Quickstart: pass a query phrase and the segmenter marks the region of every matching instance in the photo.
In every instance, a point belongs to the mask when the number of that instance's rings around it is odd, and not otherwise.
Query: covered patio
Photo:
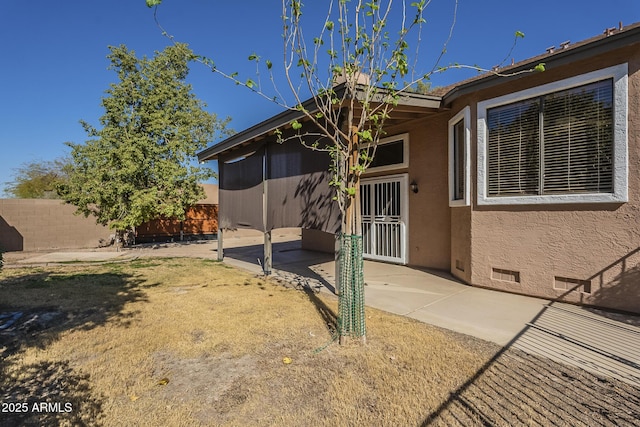
[[[337,190],[331,183],[334,178],[330,153],[326,150],[333,142],[298,110],[287,110],[216,144],[197,154],[199,162],[218,161],[219,209],[218,259],[223,260],[225,248],[225,232],[244,229],[256,230],[263,233],[263,271],[268,274],[272,269],[272,231],[282,228],[298,227],[303,229],[303,241],[313,242],[305,246],[337,255],[334,235],[341,231],[341,213],[334,199]],[[371,204],[368,215],[374,223],[377,218],[390,218],[391,224],[382,223],[389,248],[378,255],[378,259],[393,258],[399,263],[407,263],[408,177],[408,128],[428,117],[432,117],[449,110],[442,106],[441,97],[416,93],[405,93],[399,98],[390,115],[385,121],[385,133],[391,137],[378,143],[376,161],[389,161],[394,166],[390,168],[383,163],[376,166],[386,172],[363,175],[361,187],[370,194]],[[316,99],[311,98],[303,103],[302,108],[311,112],[317,111]],[[394,206],[385,209],[374,209],[373,198]],[[335,91],[347,100],[345,85],[337,85]],[[292,122],[301,121],[305,131],[300,133],[292,127]],[[367,226],[367,209],[363,208],[363,227]],[[364,242],[365,253],[375,244]],[[345,116],[340,107],[336,105],[337,116]],[[353,97],[360,96],[357,90]]]

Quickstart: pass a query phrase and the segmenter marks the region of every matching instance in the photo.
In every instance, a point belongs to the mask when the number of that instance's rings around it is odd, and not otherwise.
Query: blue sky
[[[100,100],[109,84],[115,81],[115,72],[107,70],[108,45],[125,44],[139,55],[150,55],[170,44],[154,24],[152,9],[146,8],[144,0],[68,0],[57,2],[41,0],[1,0],[0,5],[0,148],[0,197],[5,182],[12,180],[13,169],[27,162],[54,159],[69,153],[64,141],[80,143],[87,139],[79,123],[81,118],[96,126],[101,113]],[[605,28],[640,21],[640,0],[540,0],[533,2],[506,0],[460,0],[456,26],[443,63],[463,63],[490,67],[500,62],[509,50],[516,30],[522,31],[526,37],[519,41],[513,56],[517,61],[543,53],[546,48],[568,40],[576,42],[602,33]],[[180,41],[188,42],[194,52],[213,58],[219,68],[230,72],[237,71],[244,77],[254,78],[255,66],[247,60],[248,55],[256,53],[273,61],[276,72],[282,53],[280,20],[281,2],[276,0],[248,0],[244,2],[222,2],[202,0],[165,0],[158,11],[161,24]],[[279,107],[212,73],[199,64],[194,64],[189,79],[195,94],[208,105],[207,109],[221,117],[231,116],[231,128],[242,130],[280,111]],[[445,38],[452,18],[454,0],[433,0],[426,13],[427,22],[420,49],[421,57],[418,68],[429,69]],[[443,86],[463,79],[469,75],[456,70],[432,78],[433,86]],[[305,15],[313,25],[313,17],[320,17],[327,2],[308,0]]]

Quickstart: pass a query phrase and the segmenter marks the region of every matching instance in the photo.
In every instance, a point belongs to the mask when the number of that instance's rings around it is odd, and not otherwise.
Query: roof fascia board
[[[274,131],[291,122],[305,117],[305,113],[297,109],[290,109],[276,115],[256,125],[234,135],[226,139],[219,143],[205,149],[197,154],[198,160],[201,162],[218,158],[219,154],[245,143],[253,139],[264,135]],[[399,97],[398,105],[414,107],[437,109],[441,107],[441,98],[436,96],[410,93],[404,93]],[[333,88],[337,97],[347,101],[350,97],[346,88],[346,84],[344,83]],[[317,112],[318,108],[316,98],[312,97],[302,104],[303,109],[313,113]],[[372,102],[378,102],[387,99],[389,93],[386,89],[381,89]],[[362,89],[356,91],[356,99],[360,100],[364,99]]]
[[[398,94],[397,105],[435,109],[440,109],[443,97],[403,91]],[[370,100],[370,102],[377,103],[383,103],[389,101],[393,96],[393,92],[387,89],[381,88],[377,88]],[[356,88],[356,99],[359,101],[363,101],[366,99],[364,86],[359,84]]]
[[[219,143],[205,149],[197,154],[198,160],[201,162],[214,159],[221,153],[246,142],[252,139],[272,132],[293,121],[305,117],[305,113],[301,110],[292,108],[284,111],[272,117],[230,137]],[[318,110],[316,98],[312,97],[302,103],[302,109],[314,114]],[[335,87],[334,89],[337,95],[343,97],[345,92],[344,84]]]
[[[545,63],[547,69],[566,65],[580,60],[585,59],[617,49],[625,47],[629,45],[640,41],[640,26],[622,32],[574,47],[564,51],[561,50],[547,55],[540,55],[536,57],[528,59],[526,63],[512,67],[508,67],[500,72],[517,73],[531,69],[541,62]],[[448,105],[456,99],[462,96],[527,76],[527,74],[522,74],[510,76],[498,76],[494,74],[490,74],[486,76],[465,84],[456,85],[448,92],[443,97],[443,105]]]

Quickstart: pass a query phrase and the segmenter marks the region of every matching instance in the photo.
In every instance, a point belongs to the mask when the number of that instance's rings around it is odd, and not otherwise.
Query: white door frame
[[[409,196],[408,191],[408,174],[402,174],[388,175],[371,178],[361,178],[361,185],[372,185],[389,182],[399,182],[399,204],[400,214],[398,219],[391,218],[391,222],[386,223],[388,225],[399,224],[399,246],[397,249],[401,256],[392,256],[381,254],[371,253],[367,250],[372,250],[377,253],[376,247],[377,232],[374,224],[386,225],[385,224],[385,217],[372,215],[363,215],[362,227],[363,233],[363,242],[364,258],[400,264],[407,264],[409,260],[408,255],[408,212],[409,208],[408,201]],[[375,209],[375,195],[370,193],[370,198],[368,199],[370,212]],[[361,194],[362,204],[366,203],[363,193]],[[372,225],[367,230],[367,224]]]

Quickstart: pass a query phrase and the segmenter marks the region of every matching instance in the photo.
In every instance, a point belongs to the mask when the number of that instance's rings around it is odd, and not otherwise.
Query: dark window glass
[[[401,140],[391,142],[378,145],[376,151],[374,158],[369,167],[370,168],[400,164],[404,163],[404,141]]]
[[[454,185],[453,200],[460,200],[464,199],[466,174],[465,161],[466,154],[465,151],[465,133],[464,120],[461,120],[455,124],[453,130],[453,165],[454,169],[453,173],[454,181]]]

